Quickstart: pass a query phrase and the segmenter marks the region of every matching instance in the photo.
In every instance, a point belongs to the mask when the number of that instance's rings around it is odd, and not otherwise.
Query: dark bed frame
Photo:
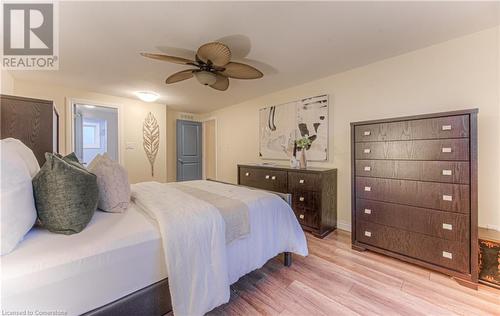
[[[2,125],[0,139],[11,137],[19,139],[35,152],[41,166],[45,160],[43,153],[57,151],[58,144],[54,144],[54,139],[58,140],[58,120],[53,121],[54,115],[58,118],[52,101],[0,95],[0,114]],[[138,315],[159,316],[164,315],[172,311],[171,299],[168,282],[168,277],[110,303],[83,314],[87,316],[107,316]],[[284,252],[284,265],[288,267],[292,265],[292,252]],[[279,194],[286,202],[290,204],[290,197]],[[35,125],[31,122],[40,122]]]

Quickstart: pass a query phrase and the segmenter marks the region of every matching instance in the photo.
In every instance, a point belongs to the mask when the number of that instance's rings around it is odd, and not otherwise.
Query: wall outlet
[[[137,143],[135,142],[127,142],[126,145],[126,149],[129,150],[133,150],[137,148]]]

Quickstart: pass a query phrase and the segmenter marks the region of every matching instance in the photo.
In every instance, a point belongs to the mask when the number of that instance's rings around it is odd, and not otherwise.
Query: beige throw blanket
[[[225,232],[226,244],[228,244],[234,240],[247,236],[250,232],[249,214],[248,206],[244,203],[238,200],[219,195],[214,193],[190,186],[184,185],[180,183],[176,183],[173,187],[196,198],[212,205],[219,211],[225,223]]]

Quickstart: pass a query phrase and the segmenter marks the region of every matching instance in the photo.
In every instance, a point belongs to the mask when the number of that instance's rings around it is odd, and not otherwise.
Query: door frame
[[[208,121],[215,121],[215,137],[214,141],[215,149],[215,180],[218,180],[218,147],[218,135],[219,123],[217,117],[212,116],[210,117],[204,118],[199,121],[203,123],[204,123]],[[206,146],[203,147],[202,164],[202,176],[204,180],[206,177],[206,156],[205,154]],[[205,129],[202,129],[202,139],[204,145],[205,143],[205,139],[206,135],[205,133]]]
[[[117,109],[118,121],[118,162],[122,165],[124,165],[124,138],[122,134],[124,129],[123,128],[124,125],[122,111],[122,105],[116,104],[105,103],[103,102],[77,98],[68,97],[66,107],[66,153],[70,153],[74,151],[74,128],[73,124],[74,114],[74,105],[84,103],[82,104],[87,104],[102,107],[114,108]]]

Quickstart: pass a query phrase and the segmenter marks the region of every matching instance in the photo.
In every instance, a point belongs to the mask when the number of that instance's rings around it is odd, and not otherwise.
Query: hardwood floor
[[[350,244],[350,233],[337,230],[322,240],[307,234],[309,249],[309,257],[293,256],[293,265],[289,268],[282,266],[282,256],[274,258],[262,268],[249,274],[241,279],[231,287],[232,291],[230,302],[212,311],[208,315],[390,315],[500,315],[500,291],[480,284],[478,292],[458,285],[455,281],[444,275],[367,251],[359,252],[352,250]]]

